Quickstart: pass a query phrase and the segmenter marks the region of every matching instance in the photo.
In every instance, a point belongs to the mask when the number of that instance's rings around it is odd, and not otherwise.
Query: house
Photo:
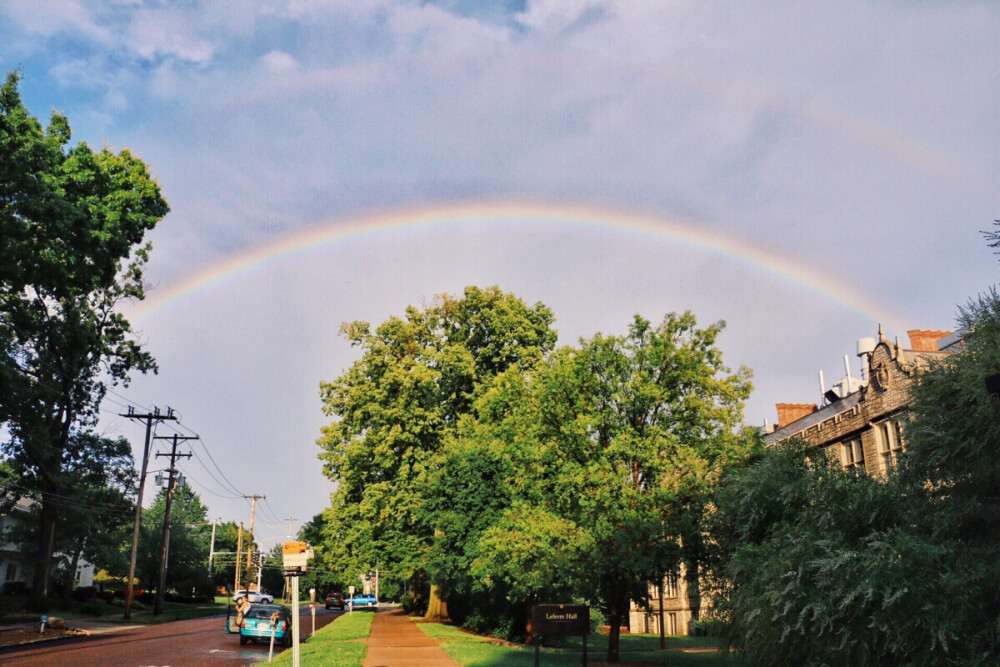
[[[12,536],[18,524],[28,517],[35,503],[33,499],[19,496],[8,511],[0,515],[0,586],[9,582],[23,582],[25,586],[30,586],[34,575],[34,554],[25,554],[20,544],[15,541]],[[92,587],[96,569],[94,565],[81,558],[78,563],[75,578],[76,587]]]
[[[0,515],[0,586],[9,582],[23,582],[29,586],[33,575],[33,567],[31,559],[23,554],[20,547],[11,537],[18,523],[30,512],[33,501],[27,498],[19,497],[7,512]]]

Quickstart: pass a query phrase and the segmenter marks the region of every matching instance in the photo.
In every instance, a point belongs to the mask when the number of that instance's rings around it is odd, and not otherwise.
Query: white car
[[[243,597],[248,597],[250,603],[271,604],[274,602],[274,596],[264,592],[260,592],[255,590],[248,593],[246,590],[241,589],[236,591],[232,599],[235,601]]]

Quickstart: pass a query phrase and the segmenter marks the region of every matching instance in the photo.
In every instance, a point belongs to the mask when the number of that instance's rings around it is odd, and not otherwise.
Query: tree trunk
[[[688,629],[688,635],[694,634],[694,624],[700,620],[701,599],[700,590],[700,559],[702,545],[700,535],[695,534],[690,536],[685,541],[685,578],[687,590],[687,595],[691,612],[691,623]]]
[[[29,612],[46,612],[48,608],[48,592],[56,523],[55,509],[52,502],[48,502],[48,493],[43,493],[40,505],[39,520],[39,530],[32,589],[27,602],[27,608]]]
[[[533,645],[534,638],[533,635],[533,608],[538,600],[537,594],[531,593],[526,601],[526,609],[527,615],[525,623],[525,643],[529,645]]]
[[[428,603],[428,609],[425,618],[435,620],[448,620],[448,615],[446,602],[441,596],[441,591],[439,585],[431,584]]]
[[[70,600],[71,594],[75,580],[76,571],[82,552],[85,542],[87,536],[81,536],[74,551],[70,566],[66,576],[63,594],[63,601],[67,604]]]
[[[616,664],[619,662],[620,632],[622,617],[622,610],[620,598],[620,588],[617,583],[611,584],[609,611],[609,634],[607,660],[608,663]]]

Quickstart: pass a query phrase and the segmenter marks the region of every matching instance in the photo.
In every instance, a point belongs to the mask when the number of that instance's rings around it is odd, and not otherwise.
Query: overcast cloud
[[[237,494],[267,494],[260,536],[272,542],[325,507],[331,489],[316,458],[321,415],[317,384],[342,372],[356,354],[335,333],[343,320],[381,321],[440,293],[493,284],[553,308],[563,344],[597,332],[622,332],[634,312],[657,321],[668,311],[693,310],[703,324],[724,318],[726,362],[754,369],[756,390],[747,408],[748,423],[775,420],[774,402],[818,400],[817,370],[837,380],[858,336],[874,336],[880,319],[906,344],[906,328],[951,329],[957,305],[996,282],[997,263],[979,234],[999,216],[1000,5],[968,2],[474,2],[302,1],[108,2],[8,0],[0,3],[0,68],[22,70],[25,102],[41,118],[54,107],[69,116],[75,140],[133,150],[150,164],[173,210],[154,232],[149,278],[161,290],[235,254],[313,227],[394,211],[425,210],[461,202],[522,202],[597,208],[675,221],[792,260],[861,295],[871,304],[863,313],[760,270],[651,235],[567,225],[479,224],[413,229],[343,241],[239,277],[136,322],[162,371],[111,397],[114,401],[175,407],[205,442],[185,468],[213,516],[248,521],[248,505]],[[141,444],[140,426],[112,416],[120,407],[109,403],[104,428]]]

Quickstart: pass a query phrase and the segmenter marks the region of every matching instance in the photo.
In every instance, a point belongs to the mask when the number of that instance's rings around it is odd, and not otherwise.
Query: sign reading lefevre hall
[[[590,624],[589,607],[585,605],[551,604],[539,604],[534,606],[532,613],[532,634],[539,636],[548,637],[575,635],[585,635],[589,632]]]

